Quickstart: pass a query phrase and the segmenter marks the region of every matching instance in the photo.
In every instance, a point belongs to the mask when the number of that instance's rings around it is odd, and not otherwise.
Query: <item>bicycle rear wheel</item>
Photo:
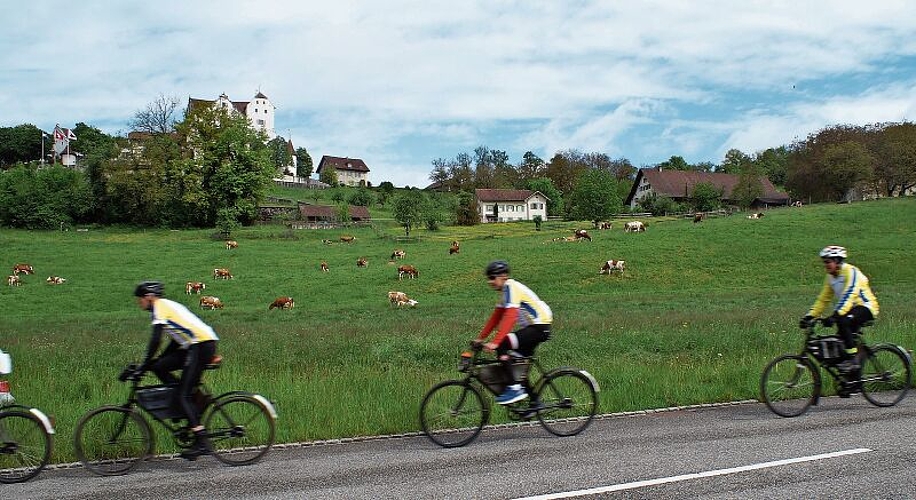
[[[205,425],[214,455],[219,461],[231,466],[247,465],[257,461],[271,449],[275,439],[275,421],[269,410],[256,398],[245,395],[237,395],[217,400],[207,416]]]
[[[488,420],[489,411],[478,389],[469,383],[462,381],[452,380],[437,384],[427,394],[421,404],[420,415],[421,426],[428,438],[438,445],[448,448],[464,446],[475,439]]]
[[[15,483],[27,481],[38,474],[47,464],[50,458],[51,448],[51,438],[41,421],[34,415],[25,411],[14,410],[0,413],[0,483]]]
[[[796,355],[783,355],[770,362],[765,369],[762,375],[760,385],[761,396],[767,407],[776,414],[785,417],[793,417],[803,414],[815,401],[820,394],[821,381],[819,373],[807,357]]]
[[[571,436],[580,433],[589,425],[597,411],[597,393],[591,380],[578,370],[562,370],[547,375],[538,385],[535,391],[540,402],[544,405],[544,409],[538,411],[537,416],[541,425],[552,434],[559,436]]]
[[[885,345],[871,347],[862,367],[862,394],[872,404],[881,407],[887,407],[895,405],[904,398],[911,384],[911,367],[908,357],[895,346]]]
[[[153,453],[153,440],[151,430],[147,421],[135,411],[127,408],[109,406],[96,409],[88,413],[77,423],[75,431],[75,449],[76,455],[86,468],[98,475],[106,476],[123,474],[137,466],[141,461]]]

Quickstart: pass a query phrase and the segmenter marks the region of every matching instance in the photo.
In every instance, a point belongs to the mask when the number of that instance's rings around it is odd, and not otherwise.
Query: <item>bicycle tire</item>
[[[30,412],[18,410],[0,412],[0,483],[15,483],[24,482],[36,476],[49,463],[52,444],[51,437],[41,420]]]
[[[565,369],[549,373],[538,383],[535,392],[540,402],[544,405],[544,409],[537,411],[538,422],[549,432],[554,435],[564,437],[578,434],[588,427],[597,412],[598,401],[597,392],[591,380],[579,370],[571,369]]]
[[[270,450],[275,440],[275,421],[269,410],[259,401],[250,395],[238,394],[215,401],[208,411],[205,420],[205,425],[214,456],[222,463],[232,466],[248,465],[257,462]]]
[[[889,345],[871,346],[862,367],[862,393],[866,400],[875,406],[884,407],[894,406],[906,396],[912,381],[912,370],[909,357],[901,351],[898,347]]]
[[[82,417],[75,427],[75,453],[82,464],[93,473],[102,476],[121,475],[136,467],[140,462],[152,455],[154,443],[149,423],[134,409],[112,406],[104,406],[91,411]]]
[[[761,397],[768,408],[774,413],[783,417],[794,417],[803,414],[817,399],[820,395],[821,387],[821,380],[819,372],[807,357],[798,355],[782,355],[772,360],[765,368],[761,377],[760,387]]]
[[[421,404],[420,413],[420,421],[422,429],[428,438],[438,445],[446,448],[461,447],[473,441],[479,434],[488,421],[490,411],[479,390],[473,385],[465,381],[449,380],[438,384],[428,391]]]

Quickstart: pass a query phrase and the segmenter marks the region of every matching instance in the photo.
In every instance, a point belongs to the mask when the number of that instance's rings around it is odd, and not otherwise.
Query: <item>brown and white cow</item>
[[[748,219],[756,220],[764,217],[765,214],[763,213],[754,213],[747,216]]]
[[[587,232],[587,230],[583,229],[576,229],[574,235],[575,239],[580,241],[584,239],[585,240],[591,241],[591,237]]]
[[[625,271],[625,261],[621,260],[607,260],[604,264],[600,269],[599,274],[606,274],[610,275],[612,271],[618,271],[622,272]]]
[[[608,230],[612,229],[612,223],[607,221],[603,221],[602,223],[601,221],[599,228],[602,230]]]
[[[201,294],[201,291],[207,287],[203,282],[198,282],[190,281],[186,283],[186,294],[190,295],[192,294]]]
[[[231,250],[237,248],[238,246],[238,242],[234,240],[227,240],[226,242],[226,246],[227,250]]]
[[[21,286],[22,282],[18,275],[9,275],[8,278],[8,286]]]
[[[218,268],[213,270],[213,279],[233,279],[233,276],[228,268]]]
[[[286,296],[276,298],[269,306],[269,311],[275,308],[280,309],[293,309],[295,305],[294,298]]]
[[[327,263],[328,262],[323,261],[320,263],[320,267],[321,271],[325,272],[329,272],[329,267]]]
[[[201,308],[208,309],[223,309],[223,304],[219,298],[214,296],[202,296],[199,302]]]
[[[399,259],[403,259],[406,255],[405,251],[401,249],[397,249],[392,252],[390,259],[391,260]]]
[[[341,242],[348,243],[348,244],[354,242],[356,238],[355,236],[341,236],[340,239]]]
[[[368,267],[368,259],[364,257],[359,257],[356,263],[357,267]]]
[[[419,272],[414,266],[410,265],[402,265],[398,267],[398,279],[400,280],[406,275],[411,279],[418,278]]]
[[[632,221],[626,223],[624,231],[627,232],[645,232],[646,228],[645,224],[640,221]]]
[[[63,278],[58,276],[49,276],[46,280],[47,283],[54,285],[58,285],[62,284],[66,282],[66,279]]]
[[[449,255],[451,255],[456,254],[460,252],[460,248],[459,243],[456,239],[456,241],[453,241],[449,249]]]
[[[702,222],[705,218],[705,214],[700,212],[694,214],[693,222],[696,224]]]
[[[404,306],[414,307],[419,303],[415,300],[409,298],[405,293],[397,291],[389,291],[388,296],[390,305],[399,307]]]
[[[30,275],[34,273],[33,268],[30,264],[20,263],[13,266],[13,275],[17,275],[21,273]]]

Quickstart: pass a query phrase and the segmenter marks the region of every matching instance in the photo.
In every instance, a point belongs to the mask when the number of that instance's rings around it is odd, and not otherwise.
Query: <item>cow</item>
[[[186,294],[191,295],[192,293],[200,295],[201,291],[206,288],[205,284],[201,282],[196,282],[190,281],[186,283]]]
[[[626,232],[645,232],[646,228],[645,224],[639,221],[626,222],[624,230]]]
[[[405,251],[401,249],[397,249],[392,252],[390,259],[391,260],[399,259],[403,259],[406,255]]]
[[[12,274],[17,275],[21,273],[30,275],[34,273],[33,268],[30,264],[21,263],[14,265]]]
[[[357,267],[368,267],[368,259],[364,257],[359,257],[356,263]]]
[[[226,246],[227,250],[231,250],[237,248],[238,246],[238,242],[234,240],[227,240],[226,242]]]
[[[46,280],[47,284],[58,285],[63,284],[67,280],[63,278],[58,276],[49,276]]]
[[[449,255],[451,255],[456,254],[460,252],[460,248],[459,243],[456,239],[456,241],[453,241],[449,249]]]
[[[398,279],[401,280],[405,274],[411,279],[417,278],[419,274],[418,270],[414,266],[410,265],[402,265],[398,267]]]
[[[399,307],[404,306],[415,307],[418,303],[416,300],[408,298],[406,294],[402,292],[396,291],[389,291],[388,296],[390,305]]]
[[[606,274],[610,275],[612,271],[619,271],[622,273],[625,269],[625,261],[621,260],[609,260],[604,263],[600,270],[598,274]]]
[[[803,205],[802,201],[800,200],[798,200],[791,204],[792,207],[802,207]]]
[[[347,243],[349,244],[355,241],[356,237],[354,236],[341,236],[340,239],[341,242]]]
[[[22,282],[18,275],[9,275],[8,278],[8,286],[21,286]]]
[[[574,231],[574,236],[576,240],[580,241],[584,239],[585,240],[591,241],[591,237],[587,232],[587,230],[583,229],[578,229]]]
[[[322,243],[328,245],[332,245],[334,242],[332,240],[328,239],[321,239]]]
[[[608,230],[612,229],[612,223],[607,221],[603,221],[605,222],[601,222],[599,227],[600,227],[601,230]]]
[[[702,222],[705,218],[705,214],[700,212],[694,214],[693,222],[694,224]]]
[[[218,268],[213,270],[213,279],[233,279],[233,275],[231,274],[229,269],[225,268]]]
[[[552,241],[557,242],[570,242],[579,241],[577,240],[579,239],[574,236],[568,236],[564,237],[557,237],[552,239]]]
[[[199,302],[201,308],[208,309],[223,309],[223,304],[218,297],[210,296],[202,296]]]
[[[293,298],[287,296],[285,297],[278,297],[270,304],[268,309],[271,310],[275,308],[280,309],[290,309],[294,308],[295,303]]]
[[[752,220],[756,220],[764,217],[765,214],[763,213],[755,213],[748,215],[747,218]]]
[[[321,271],[325,272],[329,272],[329,267],[327,263],[328,262],[323,261],[320,263],[320,267]]]

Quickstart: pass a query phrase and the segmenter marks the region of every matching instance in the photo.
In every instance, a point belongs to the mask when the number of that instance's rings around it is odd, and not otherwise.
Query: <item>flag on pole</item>
[[[69,140],[77,140],[77,136],[75,135],[71,129],[66,129],[67,135]]]
[[[65,151],[69,145],[69,141],[68,134],[64,132],[64,130],[60,128],[59,123],[55,128],[53,132],[54,140],[54,144],[53,149],[57,155],[61,155]]]

